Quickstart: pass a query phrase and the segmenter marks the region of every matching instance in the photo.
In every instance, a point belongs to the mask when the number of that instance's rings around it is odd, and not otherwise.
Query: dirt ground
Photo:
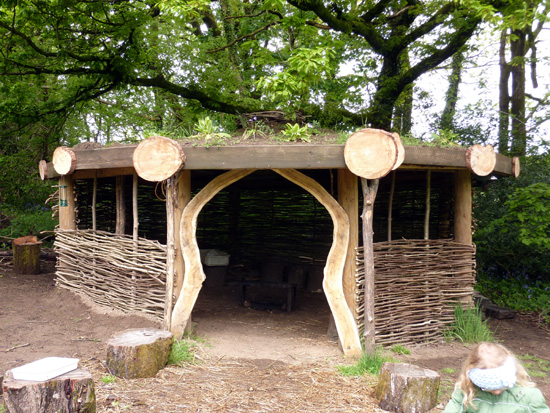
[[[344,358],[336,342],[327,338],[329,310],[322,293],[298,293],[297,307],[289,312],[275,305],[245,307],[237,305],[235,297],[227,288],[201,292],[193,315],[194,333],[200,339],[196,354],[198,362],[181,367],[169,366],[150,379],[127,380],[117,379],[113,384],[101,381],[107,374],[104,362],[107,339],[114,334],[128,328],[159,327],[159,322],[152,318],[109,311],[87,303],[71,292],[55,287],[53,262],[43,262],[42,273],[38,275],[14,275],[9,259],[3,258],[0,267],[0,377],[7,370],[44,357],[53,356],[75,357],[80,359],[80,366],[92,372],[96,388],[97,412],[208,412],[213,411],[236,412],[267,412],[271,411],[314,412],[380,411],[372,395],[376,380],[372,377],[345,377],[338,373],[336,366],[353,362]],[[538,326],[534,317],[518,316],[512,320],[488,320],[498,339],[521,357],[532,356],[535,360],[524,360],[533,365],[538,361],[544,364],[543,368],[534,369],[534,380],[550,401],[550,373],[542,371],[550,365],[550,333]],[[461,365],[469,350],[466,345],[441,341],[440,343],[410,347],[411,354],[397,358],[441,373],[439,406],[432,411],[440,411],[448,399]]]

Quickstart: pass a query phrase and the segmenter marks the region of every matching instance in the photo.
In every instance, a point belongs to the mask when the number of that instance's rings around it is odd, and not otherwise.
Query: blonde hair
[[[526,387],[532,387],[536,385],[531,381],[528,374],[525,369],[510,350],[500,344],[488,342],[483,342],[476,345],[463,365],[462,370],[456,384],[455,388],[460,388],[464,395],[463,403],[466,407],[473,406],[473,400],[477,393],[479,388],[469,379],[468,372],[474,368],[484,369],[497,368],[504,364],[508,357],[513,358],[516,366],[517,384]]]

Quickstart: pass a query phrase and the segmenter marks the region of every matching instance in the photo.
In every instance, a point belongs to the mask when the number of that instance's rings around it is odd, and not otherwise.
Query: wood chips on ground
[[[153,378],[128,380],[119,378],[113,383],[103,383],[100,379],[108,374],[102,363],[96,359],[81,362],[81,367],[91,371],[96,385],[97,412],[242,412],[349,412],[353,411],[370,412],[383,412],[377,405],[372,395],[375,379],[371,377],[348,377],[341,375],[335,367],[329,363],[299,364],[293,365],[271,360],[251,360],[208,357],[197,363],[180,366],[167,366]]]

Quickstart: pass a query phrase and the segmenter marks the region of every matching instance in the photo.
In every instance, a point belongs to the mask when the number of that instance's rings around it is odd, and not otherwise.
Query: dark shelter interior
[[[197,241],[203,255],[204,270],[207,277],[197,305],[201,305],[201,297],[206,294],[234,294],[236,303],[258,309],[296,309],[313,294],[321,291],[325,261],[332,244],[333,226],[329,213],[310,193],[270,170],[259,170],[232,184],[217,194],[203,209],[199,215],[197,225]],[[423,239],[425,233],[428,172],[424,170],[399,170],[391,173],[380,181],[374,209],[374,242],[388,241],[388,217],[391,209],[391,239]],[[429,239],[448,239],[453,237],[453,174],[449,171],[431,172],[429,182]],[[139,236],[166,244],[166,208],[162,183],[152,183],[139,179],[138,195]],[[114,233],[116,220],[115,178],[98,179],[96,210],[97,229]],[[93,180],[77,180],[76,185],[79,230],[92,228],[92,202]],[[301,170],[320,184],[337,200],[337,170]],[[194,170],[191,174],[192,197],[222,171]],[[124,176],[124,189],[126,233],[132,234],[132,176]],[[361,183],[359,181],[359,216],[362,211]],[[359,218],[359,240],[362,245],[361,222]],[[264,288],[272,284],[280,287]],[[263,282],[263,288],[256,283]]]

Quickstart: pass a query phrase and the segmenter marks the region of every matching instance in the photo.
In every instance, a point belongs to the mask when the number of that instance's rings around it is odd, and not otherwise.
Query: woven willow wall
[[[375,342],[380,345],[403,344],[403,345],[435,341],[443,337],[444,328],[452,322],[454,309],[459,301],[470,305],[474,284],[475,254],[474,247],[446,240],[399,240],[399,241],[374,243],[375,285]],[[364,330],[364,270],[363,249],[359,248],[357,254],[357,267],[356,280],[358,289],[356,299],[358,309],[357,320],[361,335]]]
[[[166,273],[166,247],[155,241],[140,239],[135,243],[130,236],[117,236],[108,232],[87,230],[67,231],[57,230],[54,245],[55,250],[58,254],[57,273],[57,284],[61,287],[86,296],[98,304],[127,312],[133,311],[144,312],[162,319],[164,312]]]

